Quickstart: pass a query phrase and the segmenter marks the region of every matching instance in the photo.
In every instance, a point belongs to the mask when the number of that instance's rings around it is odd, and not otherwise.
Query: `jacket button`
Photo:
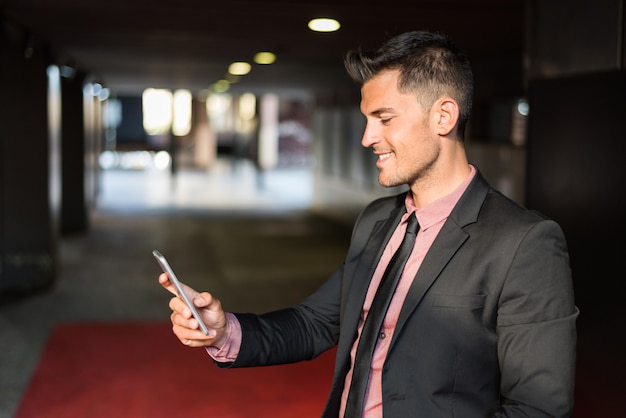
[[[379,338],[382,339],[386,338],[386,334],[384,332],[380,332],[379,334]]]

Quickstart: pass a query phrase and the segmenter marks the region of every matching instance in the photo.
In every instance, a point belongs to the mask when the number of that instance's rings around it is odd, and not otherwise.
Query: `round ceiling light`
[[[234,62],[229,66],[228,71],[229,74],[241,76],[249,73],[251,69],[251,65],[249,63],[245,62]]]
[[[309,21],[308,26],[311,30],[319,32],[332,32],[336,31],[340,28],[340,24],[337,20],[330,18],[316,18]]]
[[[254,59],[255,63],[264,65],[271,64],[276,61],[276,55],[271,52],[258,52],[254,57]]]

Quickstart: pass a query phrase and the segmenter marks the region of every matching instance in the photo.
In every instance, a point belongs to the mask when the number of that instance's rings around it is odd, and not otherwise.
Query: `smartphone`
[[[152,253],[161,267],[163,271],[167,274],[171,283],[173,283],[177,290],[178,295],[182,298],[191,311],[196,320],[198,321],[200,328],[205,335],[209,335],[209,331],[202,318],[196,308],[192,302],[189,297],[183,289],[181,282],[177,278],[171,267],[165,257],[158,251],[154,250]]]

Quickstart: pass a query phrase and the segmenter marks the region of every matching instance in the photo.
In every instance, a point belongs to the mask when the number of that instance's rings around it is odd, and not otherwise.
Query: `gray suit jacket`
[[[559,225],[538,213],[522,208],[490,187],[478,172],[439,233],[414,280],[402,309],[383,370],[383,408],[385,417],[465,418],[484,417],[566,417],[572,415],[574,382],[577,309],[575,305],[566,241]],[[344,378],[350,366],[349,352],[356,336],[359,319],[370,279],[386,244],[405,210],[403,194],[374,201],[365,208],[355,224],[351,242],[344,263],[317,291],[297,306],[261,315],[237,314],[243,333],[241,350],[235,363],[221,363],[220,368],[280,364],[311,359],[337,344],[337,354],[332,388],[323,417],[337,418]]]

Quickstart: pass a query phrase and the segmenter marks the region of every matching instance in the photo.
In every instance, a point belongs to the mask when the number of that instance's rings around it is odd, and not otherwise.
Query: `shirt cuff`
[[[221,348],[213,347],[205,347],[208,353],[216,362],[234,362],[238,355],[240,349],[242,337],[241,325],[234,314],[228,312],[226,313],[227,327],[227,336],[225,341]]]

